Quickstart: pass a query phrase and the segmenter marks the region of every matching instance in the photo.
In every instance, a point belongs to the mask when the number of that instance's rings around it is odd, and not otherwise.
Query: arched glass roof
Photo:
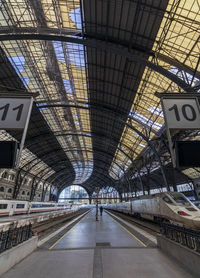
[[[155,92],[183,93],[199,91],[200,67],[200,33],[199,28],[200,18],[198,1],[160,0],[156,1],[120,0],[105,1],[93,0],[73,0],[69,1],[59,0],[6,0],[0,2],[0,56],[2,66],[0,72],[0,87],[2,91],[38,92],[29,128],[27,149],[23,154],[23,161],[20,167],[24,167],[36,175],[44,169],[47,174],[43,177],[57,185],[59,193],[67,184],[82,185],[92,192],[95,187],[116,186],[131,166],[141,155],[148,145],[148,140],[159,137],[163,129],[164,121],[159,99],[155,96]],[[194,169],[183,172],[191,178],[199,174]],[[17,132],[11,132],[10,136],[19,139]],[[1,134],[1,141],[6,137],[4,130]]]

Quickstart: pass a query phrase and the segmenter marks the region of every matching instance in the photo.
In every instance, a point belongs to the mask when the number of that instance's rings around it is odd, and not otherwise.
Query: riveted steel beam
[[[175,83],[187,92],[194,92],[194,88],[193,88],[188,84],[174,74],[158,65],[154,64],[141,56],[130,53],[127,48],[120,48],[113,44],[102,41],[95,39],[87,39],[72,37],[61,35],[53,34],[49,32],[42,32],[38,33],[39,31],[36,27],[35,32],[37,33],[25,33],[24,30],[20,32],[20,28],[16,30],[16,33],[4,34],[0,35],[0,41],[23,40],[39,40],[56,41],[69,42],[83,45],[88,47],[100,49],[106,51],[106,53],[113,53],[127,58],[131,61],[137,62],[143,65],[148,67],[153,70],[164,76]],[[8,30],[11,32],[14,30]]]

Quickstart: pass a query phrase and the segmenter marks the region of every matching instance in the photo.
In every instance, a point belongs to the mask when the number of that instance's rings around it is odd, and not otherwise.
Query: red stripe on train
[[[14,214],[19,213],[27,213],[29,211],[27,210],[22,210],[20,211],[14,211]]]
[[[0,214],[8,214],[9,216],[9,212],[0,212]]]

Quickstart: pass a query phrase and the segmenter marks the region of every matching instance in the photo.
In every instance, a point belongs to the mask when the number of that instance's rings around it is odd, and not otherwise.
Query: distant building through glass
[[[59,202],[65,202],[73,204],[88,204],[89,202],[88,198],[89,198],[88,194],[84,188],[80,186],[76,185],[72,185],[64,189],[61,193],[59,197]],[[87,199],[84,199],[85,198]]]
[[[101,188],[98,194],[98,202],[101,204],[114,203],[119,202],[119,195],[118,191],[115,188],[108,186],[107,187]],[[96,203],[97,194],[95,191],[92,196],[93,198],[92,203]]]

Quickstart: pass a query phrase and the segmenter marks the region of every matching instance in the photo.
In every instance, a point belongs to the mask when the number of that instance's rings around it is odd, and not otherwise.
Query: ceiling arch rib
[[[85,187],[83,188],[87,188],[89,193],[92,194],[94,191],[96,186],[101,188],[105,186],[110,185],[114,186],[116,189],[116,184],[114,180],[109,176],[105,174],[104,173],[105,168],[99,167],[95,173],[96,174],[96,178],[90,181],[90,183],[88,186],[87,182],[78,185]],[[62,191],[66,186],[66,184],[64,178],[63,181],[63,188],[61,185]]]
[[[64,154],[52,132],[49,128],[46,122],[36,106],[34,104],[33,106],[31,117],[27,134],[27,140],[31,140],[32,136],[37,136],[41,132],[45,132],[49,135],[46,138],[46,142],[45,146],[40,139],[35,146],[23,150],[22,156],[20,164],[20,168],[25,170],[26,166],[32,161],[37,161],[37,166],[29,173],[36,176],[41,169],[48,167],[50,168],[49,174],[54,173],[54,168],[56,164],[59,159],[65,160],[68,166],[71,178],[72,183],[74,178],[73,169],[67,157]],[[0,49],[1,70],[0,73],[1,78],[0,81],[0,85],[1,89],[3,88],[4,93],[19,92],[23,95],[23,93],[27,94],[28,93],[24,85],[16,73],[9,60],[6,56],[2,49]],[[21,133],[17,131],[9,131],[10,135],[6,131],[1,131],[1,140],[21,140]],[[52,153],[48,160],[44,157],[40,159],[42,151],[48,153],[51,149],[57,147],[60,151],[59,158]],[[8,80],[3,77],[8,76]],[[51,165],[48,164],[51,160]]]
[[[67,103],[70,96],[66,94],[75,88],[76,94],[72,93],[74,97],[81,97],[76,93],[80,91],[85,97],[87,96],[87,88],[86,86],[82,93],[79,86],[78,78],[75,83],[75,77],[72,81],[70,75],[78,76],[82,75],[83,84],[86,84],[83,66],[78,68],[73,65],[70,69],[67,61],[71,60],[71,65],[76,63],[76,57],[67,57],[66,53],[69,49],[76,54],[76,46],[72,45],[62,45],[54,41],[44,42],[36,42],[31,45],[22,40],[13,51],[16,55],[10,54],[13,63],[15,57],[19,57],[19,52],[26,62],[23,72],[24,71],[25,76],[27,72],[31,73],[31,78],[34,79],[31,85],[30,78],[26,85],[33,88],[38,86],[41,96],[37,100],[43,102],[48,101],[56,96]],[[50,4],[44,5],[41,1],[29,2],[25,2],[23,7],[22,2],[15,4],[23,10],[21,17],[17,17],[17,21],[20,18],[24,20],[34,20],[35,22],[34,26],[48,28],[48,17],[46,18],[47,12],[51,13],[50,19],[54,13],[55,11],[55,19],[59,17],[59,9],[64,8],[59,5],[55,7],[49,7],[46,11],[46,7]],[[86,124],[89,126],[89,115],[81,115],[78,111],[75,113],[70,109],[65,109],[64,116],[67,120],[66,124],[71,126],[75,131],[77,128],[77,123],[80,127]],[[64,124],[63,121],[63,109],[51,109],[50,113],[45,113],[48,111],[41,111],[52,131],[53,131],[55,127],[62,129]],[[15,16],[20,10],[16,12],[12,5],[8,5],[5,1],[2,5],[7,13],[2,15],[4,19],[0,18],[3,22],[3,25],[16,25],[16,17]],[[81,138],[76,138],[70,143],[64,138],[58,138],[60,145],[65,148],[74,143],[81,148]],[[82,161],[82,165],[87,164],[89,159],[87,153],[87,149],[83,147],[83,151],[79,153],[79,159]],[[68,155],[69,160],[73,158],[74,154],[72,153]],[[23,28],[23,23],[18,22],[17,25]],[[73,11],[74,5],[69,4],[71,10]],[[67,14],[67,20],[73,24]],[[78,114],[78,119],[75,120],[74,115]],[[60,11],[61,18],[65,11]],[[82,179],[87,179],[87,176],[82,175]],[[76,180],[80,173],[76,173]],[[11,43],[12,48],[14,44]],[[67,28],[71,30],[73,28]]]
[[[59,167],[63,167],[65,165],[65,161],[63,161],[58,163],[57,162],[56,168]],[[47,157],[53,155],[51,154],[56,152],[56,150],[53,150],[53,151],[47,154],[44,154],[44,157]],[[36,166],[39,162],[34,163],[36,164],[31,165],[31,167],[27,170],[29,171]],[[93,133],[93,136],[100,136],[102,138],[106,139],[106,137],[102,135],[104,134],[94,135]],[[114,162],[117,166],[119,168],[123,171],[123,168],[116,162]],[[103,153],[104,157],[107,156],[109,156],[109,153]],[[81,150],[74,149],[72,150],[78,152],[83,150],[79,149]],[[33,159],[33,160],[28,163],[30,164],[37,159]],[[98,149],[95,149],[95,151],[99,153]],[[85,135],[81,134],[81,136],[87,136],[89,135]],[[92,150],[87,150],[90,152],[92,152]],[[125,155],[127,154],[121,150]],[[69,151],[70,153],[70,150],[67,150],[67,152]],[[41,170],[43,171],[46,169]],[[112,156],[111,153],[110,156]],[[49,167],[45,168],[48,169],[48,168]],[[114,142],[114,137],[113,140]],[[126,147],[128,148],[127,145]],[[27,164],[26,167],[27,169]],[[38,175],[40,174],[39,172]],[[74,135],[76,135],[75,133]],[[99,159],[98,160],[99,162]]]
[[[96,148],[92,150],[95,151],[98,156],[99,156],[99,153],[101,157],[103,156],[105,161],[106,156],[107,157],[111,157],[112,159],[112,153],[107,152],[103,152],[101,149],[96,147]],[[134,164],[134,162],[130,156],[122,149],[118,147],[118,150],[122,153]],[[89,136],[97,137],[101,137],[100,138],[105,140],[107,139],[104,134],[93,134]],[[91,184],[96,184],[96,177],[94,181],[94,178],[92,181],[91,178],[88,182],[84,183],[89,187],[91,187]],[[125,171],[118,163],[114,161],[113,163],[124,173],[125,177],[126,177]],[[107,167],[103,168],[100,167],[100,166],[97,168],[100,168],[106,171],[107,171]],[[115,142],[115,138],[112,138],[111,143],[112,145],[112,142]],[[100,162],[99,157],[96,158],[96,159],[99,163]],[[131,150],[128,146],[124,146],[125,147],[131,151]],[[102,163],[103,161],[106,166],[108,164],[102,160],[101,161]],[[148,140],[148,138],[144,137],[147,142]],[[104,181],[105,185],[107,185],[106,180]],[[116,174],[114,171],[113,175],[115,176]],[[105,174],[101,173],[102,176],[105,176],[103,175]],[[74,151],[78,151],[76,148]],[[88,136],[90,135],[86,135],[84,136]],[[103,181],[102,177],[101,180],[102,181]],[[123,146],[123,144],[121,145]],[[107,176],[106,177],[107,179]],[[119,177],[118,178],[119,180]]]
[[[89,37],[87,34],[83,34],[77,31],[64,29],[65,28],[59,28],[61,29],[39,27],[19,28],[12,26],[12,34],[10,28],[0,26],[0,33],[3,37],[2,36],[2,40],[10,40],[11,38],[23,39],[23,36],[20,37],[20,33],[22,35],[28,33],[29,38],[33,34],[41,34],[55,36],[56,34],[60,34],[55,38],[59,41],[65,41],[72,42],[80,44],[83,44],[87,46],[100,47],[99,45],[102,43],[105,43],[105,37],[100,38],[94,35]],[[192,75],[195,74],[200,79],[200,71],[196,71],[191,67],[185,65],[178,60],[170,57],[162,53],[157,53],[152,50],[149,52],[144,48],[142,46],[132,45],[132,49],[135,49],[140,52],[144,52],[153,57],[155,57],[160,60],[166,62],[172,66],[184,71]],[[106,42],[115,46],[116,45],[124,47],[129,49],[129,46],[126,41],[124,44],[119,40],[113,41],[113,39],[108,39],[107,37]],[[85,37],[87,38],[87,42],[80,40]],[[99,42],[94,46],[93,41]],[[18,37],[13,37],[13,34],[19,35]],[[74,36],[74,38],[66,37],[68,36]],[[77,36],[77,40],[75,40],[76,38]],[[91,41],[91,46],[90,44]]]
[[[134,121],[135,121],[144,127],[148,129],[151,129],[151,133],[152,131],[155,135],[159,135],[158,134],[154,129],[137,118],[137,117],[135,118],[131,115],[127,116],[127,114],[120,111],[117,111],[113,108],[107,107],[100,105],[94,104],[90,104],[96,109],[100,111],[104,110],[105,112],[110,113],[108,112],[114,113],[120,120],[120,116],[122,117],[126,116],[126,118],[131,120]],[[47,104],[45,105],[38,105],[38,108],[43,109],[43,108],[58,107],[76,107],[76,108],[89,110],[89,107],[80,106],[80,105],[62,104]],[[113,117],[113,115],[110,116]],[[109,119],[109,114],[108,117]]]
[[[87,46],[93,48],[95,48],[110,52],[124,57],[129,59],[131,61],[137,62],[144,65],[153,70],[166,77],[170,80],[175,83],[187,92],[194,92],[194,88],[193,88],[188,84],[174,74],[170,72],[164,68],[149,61],[137,55],[132,54],[126,49],[121,49],[117,47],[112,46],[109,46],[109,44],[96,41],[97,40],[86,40],[68,37],[51,35],[39,34],[22,34],[22,35],[17,32],[17,34],[4,35],[0,35],[0,41],[10,41],[15,40],[13,41],[22,40],[36,40],[57,41],[70,42],[79,44]]]
[[[126,126],[131,127],[131,129],[135,130],[136,133],[147,142],[149,141],[149,138],[141,132],[136,128],[134,126],[130,126],[130,124],[126,123],[125,122]],[[98,133],[91,133],[90,135],[86,134],[81,134],[81,136],[91,136],[95,137],[98,136],[105,139],[103,140],[106,140],[107,139],[105,135],[101,133],[97,134]],[[128,146],[123,143],[122,142],[122,146],[124,146],[129,152],[133,152],[132,151],[131,147]],[[131,158],[122,150],[118,147],[118,150],[124,154],[126,156],[133,162]],[[118,113],[112,109],[109,111],[113,112],[114,111],[114,115],[115,113],[117,117],[120,113]],[[128,118],[133,120],[134,121],[138,122],[136,118],[135,120],[134,118],[129,116]],[[96,109],[101,111],[102,107],[97,107],[96,105]],[[145,123],[139,122],[141,125],[146,127]],[[110,138],[113,143],[115,140],[115,138]],[[103,107],[103,110],[110,110],[107,108]],[[154,130],[150,130],[155,133],[158,135]],[[52,106],[53,105],[48,105],[44,107]],[[60,106],[66,106],[64,105],[57,105]],[[73,134],[75,137],[76,135],[77,134]],[[89,108],[85,108],[83,109],[87,109]],[[121,120],[120,118],[119,116],[119,120]],[[72,135],[72,134],[68,134],[68,135]],[[96,147],[95,152],[97,149]],[[116,161],[115,164],[117,165]],[[58,137],[58,134],[57,135]]]

